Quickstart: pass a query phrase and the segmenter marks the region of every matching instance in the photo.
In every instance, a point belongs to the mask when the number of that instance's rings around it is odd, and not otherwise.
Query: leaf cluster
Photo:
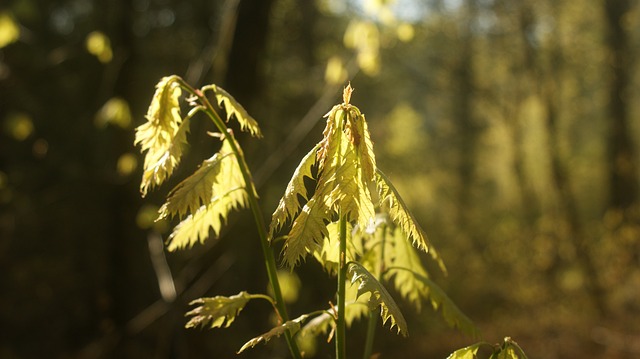
[[[440,307],[447,323],[473,335],[477,332],[472,323],[428,276],[419,258],[418,251],[428,252],[445,274],[446,269],[439,255],[389,179],[377,168],[374,152],[365,117],[358,108],[349,103],[352,89],[347,86],[342,104],[334,106],[328,114],[322,140],[304,156],[294,173],[272,217],[269,233],[271,239],[288,223],[292,223],[283,250],[283,263],[291,269],[311,253],[329,273],[337,274],[339,259],[338,219],[343,218],[348,222],[346,253],[352,283],[356,283],[358,290],[346,298],[355,304],[364,292],[368,294],[367,304],[373,310],[379,307],[383,323],[391,320],[391,327],[395,326],[400,334],[407,335],[408,329],[397,305],[380,280],[390,281],[398,292],[420,311],[423,300],[429,300],[436,311]],[[326,319],[311,321],[308,325],[326,328]],[[311,179],[315,185],[313,191],[307,191],[305,180]]]
[[[211,157],[203,161],[195,172],[182,181],[170,191],[165,202],[160,209],[158,219],[178,217],[182,220],[174,229],[168,240],[168,247],[170,251],[191,246],[208,238],[211,229],[217,237],[231,210],[247,207],[247,189],[253,191],[253,184],[247,183],[240,168],[239,146],[224,124],[215,113],[209,113],[220,133],[218,137],[221,142],[220,150]],[[211,111],[201,104],[209,102],[203,95],[209,91],[227,114],[226,122],[234,118],[239,122],[242,129],[257,137],[262,135],[257,123],[235,99],[221,88],[213,85],[204,87],[198,92],[202,96],[187,99],[192,108],[186,116],[182,118],[180,101],[184,84],[179,76],[168,76],[159,81],[146,117],[147,122],[137,128],[135,143],[141,145],[141,150],[145,155],[143,173],[140,189],[143,196],[151,189],[162,184],[170,176],[179,164],[186,148],[190,121],[196,113]]]

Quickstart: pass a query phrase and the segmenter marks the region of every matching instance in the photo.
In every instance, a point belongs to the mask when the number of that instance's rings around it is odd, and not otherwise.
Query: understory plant
[[[249,340],[239,349],[238,354],[283,334],[293,358],[303,357],[295,337],[327,335],[335,343],[336,359],[346,359],[346,330],[355,319],[367,318],[368,322],[363,358],[371,357],[379,315],[383,324],[404,337],[410,333],[407,323],[393,297],[383,284],[390,286],[418,311],[427,303],[442,314],[448,324],[472,336],[478,335],[475,326],[431,279],[421,259],[420,252],[427,252],[442,272],[446,273],[445,265],[388,177],[378,168],[365,117],[358,108],[350,103],[353,88],[349,85],[344,89],[343,101],[328,112],[322,139],[301,160],[267,226],[259,206],[257,192],[241,148],[233,133],[227,126],[229,121],[236,120],[241,130],[258,138],[262,136],[258,124],[232,96],[216,85],[208,85],[196,90],[177,76],[168,76],[159,81],[146,117],[147,122],[137,128],[135,142],[145,154],[141,191],[143,196],[171,176],[185,152],[190,123],[199,112],[211,120],[217,129],[212,138],[220,143],[219,150],[199,166],[197,170],[173,188],[159,211],[159,219],[178,217],[180,221],[167,239],[167,249],[171,251],[190,247],[211,237],[217,237],[232,210],[248,207],[252,212],[271,290],[269,294],[241,292],[234,295],[194,299],[186,327],[228,328],[251,300],[265,300],[271,304],[278,322],[275,327]],[[272,245],[282,240],[281,264],[292,270],[307,258],[314,258],[336,281],[335,302],[291,319],[286,308],[277,274],[277,265]],[[525,357],[515,342],[506,340],[492,352],[502,358]],[[449,358],[474,358],[483,342],[454,352]],[[186,115],[182,116],[182,108],[189,108]]]

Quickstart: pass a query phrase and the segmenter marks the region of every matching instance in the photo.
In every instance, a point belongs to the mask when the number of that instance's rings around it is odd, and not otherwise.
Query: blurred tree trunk
[[[478,123],[478,119],[474,116],[473,105],[475,86],[473,63],[474,55],[474,27],[477,11],[475,0],[465,0],[466,24],[460,35],[460,55],[454,71],[454,80],[457,84],[457,92],[453,104],[453,111],[459,135],[459,160],[458,173],[460,180],[460,185],[458,194],[459,228],[470,228],[470,222],[472,218],[472,211],[471,206],[473,193],[472,189],[475,175],[476,154],[481,127]]]
[[[628,107],[626,100],[629,84],[633,73],[629,37],[624,27],[624,18],[630,12],[631,4],[629,0],[604,0],[604,7],[608,34],[606,45],[609,51],[609,60],[611,68],[609,88],[609,96],[608,111],[610,118],[610,129],[608,141],[608,147],[610,190],[609,204],[611,209],[626,210],[638,203],[638,170],[629,121]]]
[[[559,214],[566,224],[568,231],[567,235],[575,251],[577,264],[585,275],[585,287],[598,315],[602,317],[606,314],[605,292],[599,282],[598,272],[591,253],[589,239],[584,230],[572,188],[568,170],[560,149],[559,113],[561,108],[561,101],[563,81],[563,77],[567,75],[564,70],[565,61],[563,48],[559,41],[561,34],[557,34],[548,46],[549,59],[547,64],[543,65],[546,70],[541,70],[540,65],[531,60],[531,72],[534,77],[544,74],[539,82],[538,93],[546,109],[546,119],[545,123],[548,136],[548,143],[547,150],[551,165],[552,184],[555,188],[558,198]],[[557,20],[562,18],[562,4],[555,2],[554,7]],[[557,26],[556,33],[561,30]]]
[[[514,106],[516,109],[512,118],[507,121],[514,146],[513,163],[516,177],[520,194],[521,205],[526,227],[531,227],[539,216],[540,204],[534,192],[526,172],[525,163],[524,133],[522,124],[520,119],[523,117],[522,108],[523,102],[531,93],[532,87],[537,81],[537,77],[531,76],[530,81],[513,80],[517,87],[515,102]],[[535,69],[534,63],[538,55],[533,47],[533,33],[535,30],[535,17],[532,7],[525,1],[523,1],[519,11],[519,17],[520,41],[522,45],[518,60],[513,60],[519,62],[516,66],[520,73],[526,73],[530,69]]]
[[[269,31],[269,17],[273,0],[241,0],[238,9],[238,15],[233,42],[229,56],[228,66],[224,86],[235,98],[246,107],[251,107],[251,101],[262,93],[264,76],[260,75],[261,64],[265,56],[266,44]]]

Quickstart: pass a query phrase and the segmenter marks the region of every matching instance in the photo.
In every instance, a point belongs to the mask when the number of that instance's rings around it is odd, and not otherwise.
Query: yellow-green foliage
[[[169,192],[166,203],[159,209],[159,219],[168,218],[176,215],[182,220],[174,229],[168,239],[168,247],[170,251],[191,246],[208,238],[211,229],[217,237],[231,210],[248,206],[247,188],[239,163],[237,152],[241,149],[232,134],[228,132],[220,120],[217,125],[220,132],[221,144],[220,150],[202,163],[198,169]],[[190,120],[197,113],[209,110],[194,98],[189,99],[189,103],[192,107],[185,119],[181,117],[180,101],[183,83],[179,76],[170,76],[162,79],[158,84],[146,117],[147,122],[137,128],[135,143],[141,145],[141,151],[146,153],[144,163],[144,171],[140,189],[143,196],[147,195],[148,190],[160,185],[171,175],[178,164],[186,146]],[[203,87],[198,93],[212,92],[218,104],[225,109],[227,122],[234,117],[239,122],[241,129],[257,137],[262,135],[257,123],[235,99],[220,87],[211,85]],[[199,100],[208,103],[204,96]]]
[[[304,157],[295,171],[273,216],[269,231],[271,239],[288,222],[292,222],[283,251],[283,262],[291,268],[311,253],[329,273],[337,273],[340,253],[337,217],[347,220],[346,256],[353,283],[359,284],[354,299],[367,292],[367,303],[373,310],[379,306],[383,321],[391,320],[391,327],[396,326],[399,333],[406,335],[408,331],[403,317],[393,299],[380,283],[382,279],[391,280],[397,291],[419,310],[423,301],[429,300],[436,311],[440,307],[447,323],[471,334],[475,334],[475,328],[468,318],[461,312],[436,284],[429,280],[427,272],[422,265],[417,250],[428,252],[446,274],[445,265],[390,181],[377,167],[372,143],[364,116],[358,108],[349,103],[352,91],[349,85],[345,90],[342,104],[334,106],[328,114],[322,140]],[[329,326],[327,313],[310,321],[303,333],[323,332]],[[313,193],[307,193],[306,178],[316,181]],[[384,214],[377,219],[383,224],[376,228],[376,210]],[[361,306],[355,306],[363,315],[369,312]],[[370,189],[377,189],[372,196]]]
[[[371,293],[369,304],[372,311],[380,305],[380,316],[385,324],[387,320],[391,320],[391,328],[396,327],[398,333],[408,337],[408,328],[405,320],[399,308],[391,296],[378,280],[361,265],[356,262],[351,262],[349,266],[349,272],[352,276],[351,283],[358,283],[358,296],[367,293]]]
[[[206,298],[200,298],[193,301],[189,304],[200,305],[186,314],[192,317],[186,325],[187,328],[202,326],[210,326],[211,328],[220,327],[229,327],[250,299],[251,295],[244,291],[238,294],[230,297],[219,296]]]
[[[162,79],[156,86],[156,90],[146,116],[147,122],[136,129],[135,144],[140,144],[142,153],[147,151],[144,162],[144,171],[140,189],[144,198],[148,190],[163,183],[172,173],[177,166],[187,143],[186,136],[188,129],[188,121],[183,122],[181,117],[179,99],[182,93],[176,76],[170,76]]]
[[[337,215],[343,216],[351,223],[356,224],[361,230],[368,227],[374,222],[376,205],[389,211],[392,220],[399,225],[418,248],[428,252],[444,267],[437,254],[388,180],[377,168],[373,148],[365,118],[358,108],[349,103],[352,89],[348,86],[345,91],[343,104],[334,106],[326,116],[327,121],[321,142],[305,156],[296,170],[272,218],[270,238],[289,220],[293,221],[283,252],[285,263],[290,267],[294,266],[309,253],[322,251],[324,238],[328,237],[327,225]],[[304,183],[304,176],[317,180],[314,193],[309,198]],[[380,200],[376,204],[369,188],[378,188]],[[299,201],[298,196],[308,200],[303,206]],[[317,175],[312,174],[311,168],[317,165]]]

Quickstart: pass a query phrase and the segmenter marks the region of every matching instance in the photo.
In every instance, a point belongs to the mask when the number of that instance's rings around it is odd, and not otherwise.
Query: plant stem
[[[363,359],[370,359],[373,351],[373,345],[378,319],[377,313],[372,309],[369,314],[366,337],[365,346],[363,357]]]
[[[375,310],[370,310],[369,314],[366,338],[363,359],[369,359],[371,356],[373,351],[373,347],[378,319],[378,316]],[[380,235],[380,255],[378,264],[375,274],[376,278],[380,281],[385,268],[384,255],[385,257],[385,247],[386,233],[387,229],[384,223],[379,227],[381,228]]]
[[[365,342],[364,349],[363,359],[370,359],[373,352],[373,344],[376,334],[376,327],[378,323],[378,315],[374,309],[369,312],[369,319],[367,327],[367,338]],[[375,275],[378,280],[382,280],[382,274],[385,270],[384,257],[385,242],[387,238],[387,225],[383,223],[380,226],[380,257],[378,261],[378,267],[374,270],[376,270]]]
[[[346,340],[345,329],[346,325],[345,320],[345,305],[346,283],[347,268],[346,261],[346,218],[340,213],[339,226],[339,265],[337,289],[338,315],[336,333],[336,359],[346,359]]]
[[[273,290],[275,298],[275,305],[279,316],[284,323],[289,320],[288,315],[277,276],[277,268],[274,255],[269,246],[265,221],[257,200],[257,192],[255,188],[251,173],[246,163],[243,153],[239,147],[223,121],[213,107],[205,95],[200,91],[196,90],[186,83],[183,79],[179,78],[179,82],[182,88],[197,98],[204,108],[204,112],[211,118],[218,129],[224,136],[231,136],[230,146],[237,159],[246,186],[246,190],[250,208],[254,218],[257,228],[269,282]],[[302,359],[298,346],[290,332],[286,331],[285,337],[292,355],[295,359]]]

